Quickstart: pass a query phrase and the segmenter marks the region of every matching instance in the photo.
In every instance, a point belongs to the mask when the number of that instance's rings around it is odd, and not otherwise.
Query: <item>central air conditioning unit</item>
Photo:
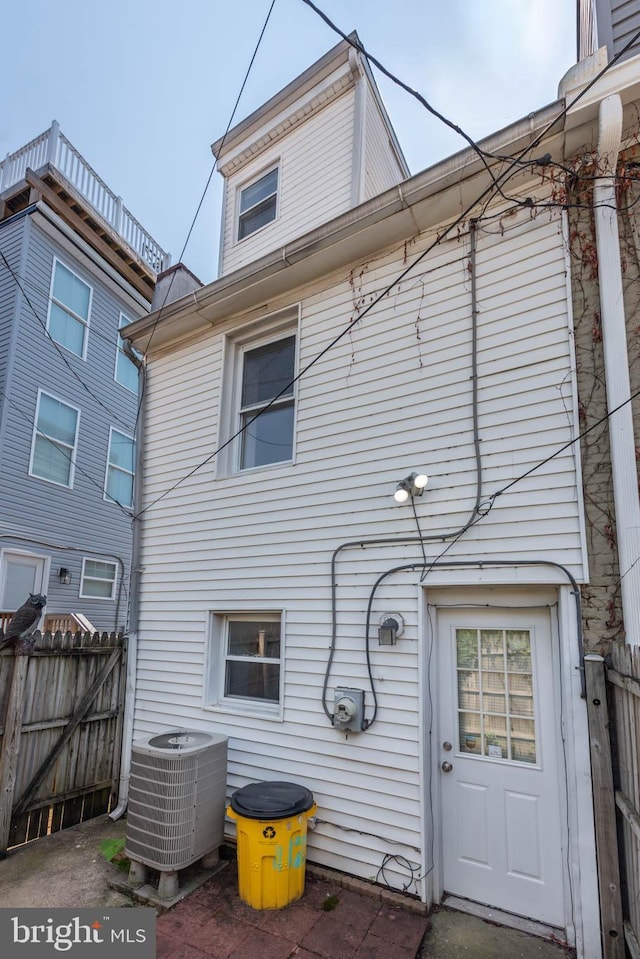
[[[218,848],[223,843],[227,769],[227,737],[200,731],[176,730],[133,743],[132,749],[125,852],[130,859],[160,871],[175,871],[186,867]]]

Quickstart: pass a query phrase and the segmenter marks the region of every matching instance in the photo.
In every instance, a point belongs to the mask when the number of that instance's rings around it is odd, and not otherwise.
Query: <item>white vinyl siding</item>
[[[336,99],[289,133],[284,143],[275,143],[228,178],[224,216],[222,273],[228,273],[286,242],[305,233],[349,208],[351,200],[354,94],[351,90]],[[279,161],[278,216],[270,225],[241,241],[237,241],[238,218],[237,191]],[[326,148],[331,143],[330,159]]]
[[[320,704],[332,633],[330,568],[332,552],[344,541],[417,535],[412,509],[392,501],[397,482],[415,468],[428,472],[430,484],[416,506],[425,537],[460,528],[469,517],[475,497],[471,348],[471,290],[468,234],[439,244],[401,284],[302,376],[298,386],[295,465],[233,474],[217,470],[216,456],[196,470],[215,447],[225,344],[247,317],[237,317],[150,360],[144,501],[149,504],[192,470],[196,471],[146,513],[135,733],[140,736],[181,725],[215,729],[230,736],[229,791],[263,779],[291,779],[311,788],[325,820],[375,837],[327,825],[309,834],[309,859],[365,878],[375,875],[389,846],[426,870],[431,866],[429,847],[421,847],[422,672],[419,594],[420,571],[396,573],[380,585],[371,611],[374,625],[384,612],[397,611],[406,621],[403,635],[395,647],[379,647],[373,628],[370,652],[378,699],[378,719],[368,732],[346,736],[332,728]],[[552,454],[575,436],[565,255],[561,218],[547,213],[532,220],[527,210],[478,230],[478,410],[485,498]],[[448,550],[448,559],[543,559],[564,564],[579,580],[584,572],[574,448],[569,448],[498,498],[488,515]],[[277,607],[287,610],[282,722],[244,717],[204,709],[209,610],[262,610]],[[269,305],[275,311],[300,302],[299,363],[303,370],[354,318],[354,300],[365,304],[407,268],[403,243]],[[329,705],[336,685],[364,688],[367,719],[373,714],[363,631],[370,589],[382,572],[405,562],[422,562],[419,546],[344,549],[337,562],[337,643],[328,684]],[[422,253],[434,236],[420,236],[410,247],[411,260]],[[428,561],[437,558],[447,546],[438,540],[426,544]]]
[[[44,392],[39,389],[37,404],[36,421],[34,427],[29,473],[33,476],[63,486],[71,488],[73,484],[80,414],[77,409]]]
[[[58,260],[54,260],[47,328],[49,333],[54,340],[71,352],[84,359],[86,358],[87,336],[92,295],[92,288],[72,271]]]
[[[116,575],[116,564],[91,559],[84,557],[82,565],[81,581],[79,594],[80,598],[103,599],[111,600],[115,597]]]
[[[139,388],[138,368],[125,352],[122,346],[122,337],[118,335],[116,355],[115,380],[129,390],[137,395]],[[119,320],[119,332],[130,323],[131,319],[121,312]]]
[[[133,503],[133,492],[135,443],[133,438],[111,427],[110,431],[105,486],[105,498],[117,503],[125,507],[131,507]]]
[[[378,195],[401,181],[404,175],[400,167],[389,142],[389,133],[381,115],[379,108],[373,93],[366,87],[365,142],[363,148],[365,152],[364,179],[364,192],[363,199],[366,200]]]

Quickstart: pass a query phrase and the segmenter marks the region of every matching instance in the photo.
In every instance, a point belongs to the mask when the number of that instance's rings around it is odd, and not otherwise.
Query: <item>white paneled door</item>
[[[0,558],[0,609],[6,612],[15,612],[29,597],[29,593],[39,593],[43,591],[45,575],[45,558],[33,554],[5,551]]]
[[[554,672],[549,613],[548,609],[438,609],[438,654],[440,675],[439,760],[443,838],[443,891],[555,926],[564,927],[564,861],[566,842],[562,810],[564,806],[559,773],[559,711],[556,706]]]

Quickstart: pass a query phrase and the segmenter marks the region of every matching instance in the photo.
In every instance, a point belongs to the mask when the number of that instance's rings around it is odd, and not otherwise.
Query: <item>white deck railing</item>
[[[49,129],[14,153],[8,155],[0,164],[0,193],[22,180],[28,168],[36,171],[48,163],[60,171],[69,182],[93,208],[120,236],[128,245],[156,274],[170,266],[170,257],[122,203],[122,198],[115,195],[87,162],[62,133],[57,122],[53,121]]]

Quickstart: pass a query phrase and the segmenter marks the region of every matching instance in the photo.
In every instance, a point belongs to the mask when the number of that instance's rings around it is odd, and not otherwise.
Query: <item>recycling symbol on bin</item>
[[[276,831],[273,827],[269,825],[263,831],[263,836],[268,839],[273,839],[276,835]]]

